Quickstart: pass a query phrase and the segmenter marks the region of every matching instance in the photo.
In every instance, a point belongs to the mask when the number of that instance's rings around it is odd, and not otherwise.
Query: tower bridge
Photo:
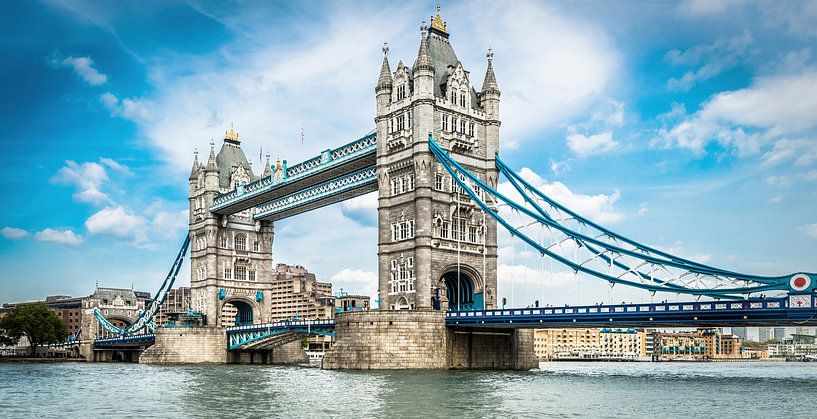
[[[254,173],[241,148],[240,137],[231,126],[217,154],[213,142],[206,163],[195,158],[189,178],[189,234],[161,290],[132,323],[111,329],[121,340],[97,340],[98,347],[154,343],[141,355],[140,362],[257,362],[297,360],[300,339],[307,334],[334,335],[337,342],[324,359],[324,368],[534,368],[532,328],[579,326],[677,326],[815,324],[817,275],[811,273],[764,276],[735,272],[685,259],[620,235],[568,209],[528,183],[500,158],[500,90],[493,67],[493,52],[488,49],[486,70],[479,91],[464,64],[458,59],[439,9],[429,25],[422,23],[417,55],[410,67],[400,60],[393,72],[386,44],[375,90],[375,131],[291,167],[285,161],[270,165],[269,156],[260,176]],[[274,222],[373,191],[378,193],[378,262],[379,310],[339,314],[334,321],[270,322]],[[690,302],[607,306],[500,308],[497,303],[497,236],[499,227],[540,254],[607,286],[617,285],[690,296]],[[201,326],[187,329],[153,328],[150,320],[175,279],[189,244],[193,308],[201,314]],[[501,176],[514,188],[511,196],[496,189]],[[781,295],[766,299],[746,298],[775,292]],[[236,322],[224,313],[238,312]]]

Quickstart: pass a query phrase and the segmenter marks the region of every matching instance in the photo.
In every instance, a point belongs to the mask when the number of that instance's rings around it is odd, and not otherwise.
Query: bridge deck
[[[811,307],[803,308],[793,308],[788,306],[788,299],[784,298],[728,301],[634,304],[627,305],[527,308],[468,311],[449,311],[446,316],[446,325],[455,328],[536,328],[581,327],[707,327],[786,325],[817,325],[817,296],[813,296]]]
[[[232,214],[292,195],[296,193],[367,168],[376,166],[376,137],[373,133],[360,139],[333,150],[326,150],[320,155],[286,169],[282,180],[276,182],[271,176],[241,186],[227,193],[217,196],[209,211],[219,214]]]

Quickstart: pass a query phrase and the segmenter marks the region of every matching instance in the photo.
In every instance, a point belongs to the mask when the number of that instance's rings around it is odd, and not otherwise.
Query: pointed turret
[[[434,71],[431,60],[428,44],[427,28],[424,21],[421,26],[421,41],[420,46],[418,51],[418,55],[413,67],[414,72],[426,70],[433,72]]]
[[[215,144],[213,140],[211,140],[210,143],[210,151],[207,164],[206,171],[210,172],[211,171],[218,171],[218,166],[216,160],[216,155],[214,149]]]
[[[493,56],[493,51],[489,47],[487,55],[488,62],[487,69],[482,89],[482,94],[495,94],[499,97],[500,93],[494,72],[492,64]]]
[[[198,160],[198,153],[197,149],[194,149],[194,160],[189,178],[190,182],[191,181],[197,180],[200,169],[200,164]]]
[[[388,43],[384,43],[383,50],[383,60],[381,68],[380,74],[376,88],[376,92],[385,89],[391,89],[393,84],[393,80],[387,55],[389,50]]]
[[[225,132],[225,136],[224,141],[228,143],[233,143],[231,144],[240,145],[240,141],[238,133],[234,130],[234,123],[229,124],[231,125],[229,130]]]
[[[268,152],[266,155],[266,161],[264,170],[262,176],[264,178],[268,177],[272,175],[272,171],[270,163],[270,155]]]

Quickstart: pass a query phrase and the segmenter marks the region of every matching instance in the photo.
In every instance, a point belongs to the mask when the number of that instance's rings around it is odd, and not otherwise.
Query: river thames
[[[300,367],[226,365],[200,366],[154,366],[131,364],[71,363],[39,364],[0,364],[0,417],[229,417],[328,417],[529,417],[536,416],[629,417],[662,416],[667,417],[762,416],[814,417],[817,409],[812,400],[817,392],[817,363],[752,362],[748,363],[579,363],[541,363],[541,369],[527,372],[447,371],[342,372]]]

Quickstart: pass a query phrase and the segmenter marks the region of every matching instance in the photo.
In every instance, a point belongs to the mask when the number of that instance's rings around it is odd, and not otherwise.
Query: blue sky
[[[202,152],[234,122],[247,155],[259,167],[259,152],[295,162],[363,135],[374,127],[374,86],[380,67],[382,42],[389,41],[391,63],[413,63],[419,41],[419,24],[434,12],[435,2],[136,2],[35,1],[10,3],[2,15],[0,80],[1,172],[0,302],[34,299],[50,294],[87,295],[95,284],[154,290],[162,280],[185,233],[187,178],[194,148]],[[777,274],[817,269],[817,2],[697,1],[676,2],[443,2],[443,12],[455,51],[478,84],[483,79],[488,46],[495,50],[494,64],[502,95],[502,156],[512,166],[530,169],[531,177],[553,196],[586,215],[632,237],[717,266],[752,273]],[[300,264],[345,290],[369,293],[376,291],[375,199],[369,196],[276,223],[275,261]],[[502,239],[499,293],[519,306],[539,297],[558,302],[645,298],[641,293],[618,289],[610,296],[606,286],[584,278],[578,287],[550,270],[521,246]],[[189,270],[180,281],[189,284]]]

